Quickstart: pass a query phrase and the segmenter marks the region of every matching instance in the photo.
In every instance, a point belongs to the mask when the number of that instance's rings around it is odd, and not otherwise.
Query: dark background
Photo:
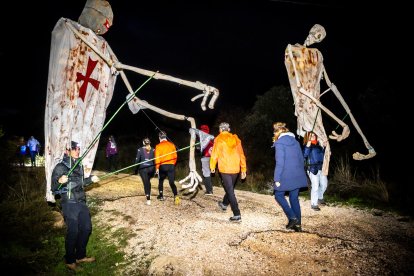
[[[377,160],[383,163],[388,174],[405,182],[403,166],[404,142],[400,128],[405,122],[403,103],[410,103],[403,98],[411,92],[404,87],[409,81],[401,76],[411,71],[410,52],[411,46],[405,43],[412,31],[408,29],[408,18],[403,12],[408,8],[393,2],[367,4],[354,1],[341,1],[333,3],[329,1],[158,1],[110,1],[114,14],[113,25],[104,37],[122,63],[192,81],[199,81],[220,89],[220,96],[214,110],[201,111],[200,101],[192,103],[189,99],[198,94],[198,90],[159,80],[151,80],[137,95],[152,104],[174,113],[195,117],[197,124],[212,123],[220,111],[240,107],[249,111],[257,97],[277,85],[289,85],[284,63],[284,50],[288,44],[303,43],[311,27],[316,23],[323,25],[327,33],[325,40],[315,45],[323,54],[325,67],[332,82],[336,84],[368,139],[378,153]],[[0,48],[1,64],[0,69],[2,100],[0,104],[0,123],[7,135],[12,135],[28,137],[32,134],[44,144],[44,114],[51,33],[60,16],[77,21],[86,1],[64,1],[7,2],[4,7]],[[142,111],[133,116],[126,106],[114,119],[103,135],[155,135],[155,126]],[[115,112],[125,99],[127,91],[119,76],[107,115],[107,119]],[[145,112],[156,125],[180,124],[150,111]],[[127,71],[130,81],[135,89],[148,78]],[[341,119],[344,112],[334,105],[333,110]],[[352,137],[360,138],[348,120]],[[189,124],[181,123],[186,130]],[[360,151],[364,148],[361,142]]]

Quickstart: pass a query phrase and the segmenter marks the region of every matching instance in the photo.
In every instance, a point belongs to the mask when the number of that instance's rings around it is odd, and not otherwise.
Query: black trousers
[[[238,206],[237,198],[236,198],[234,190],[237,180],[239,174],[234,174],[220,173],[222,180],[222,184],[224,188],[225,192],[225,194],[223,198],[223,204],[227,206],[228,205],[230,204],[234,216],[240,215],[241,214]]]
[[[154,167],[144,167],[146,168],[141,168],[139,169],[139,173],[144,185],[144,190],[146,197],[147,200],[150,200],[151,192],[151,185],[150,180],[153,175],[155,170]]]
[[[64,218],[67,228],[65,243],[65,248],[66,252],[65,259],[67,264],[75,263],[77,259],[81,259],[86,257],[86,249],[92,229],[92,225],[90,213],[86,203],[79,202],[77,203],[62,203],[62,207]]]
[[[162,192],[163,194],[163,185],[164,179],[168,177],[169,183],[169,184],[174,195],[175,196],[178,194],[177,189],[177,188],[174,182],[175,178],[175,165],[171,164],[163,164],[165,165],[160,165],[159,170],[159,182],[158,189],[161,195]]]

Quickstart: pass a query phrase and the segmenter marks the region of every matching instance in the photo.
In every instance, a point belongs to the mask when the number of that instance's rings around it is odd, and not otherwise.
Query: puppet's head
[[[90,29],[94,31],[97,35],[101,35],[105,34],[112,25],[113,21],[113,13],[110,5],[108,1],[102,0],[87,0],[87,1],[78,21],[81,25]]]
[[[323,26],[319,25],[320,24],[315,24],[311,29],[304,43],[305,46],[307,46],[311,45],[315,43],[321,42],[326,36],[326,32]]]

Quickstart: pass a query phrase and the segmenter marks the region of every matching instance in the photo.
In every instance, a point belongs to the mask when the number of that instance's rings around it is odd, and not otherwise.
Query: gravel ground
[[[103,180],[88,190],[88,196],[98,198],[105,202],[94,219],[94,223],[109,225],[112,231],[122,228],[130,234],[128,244],[124,249],[131,263],[121,274],[126,275],[372,275],[414,275],[414,225],[411,219],[376,210],[363,210],[330,204],[318,212],[311,210],[309,200],[301,198],[303,232],[297,233],[284,229],[287,222],[284,214],[272,196],[236,190],[236,194],[242,215],[242,223],[232,223],[227,220],[232,214],[230,208],[226,211],[220,210],[217,204],[224,194],[222,187],[214,187],[214,196],[206,196],[202,190],[193,198],[183,195],[181,205],[175,205],[168,183],[164,182],[164,193],[166,201],[157,201],[157,179],[152,179],[152,204],[147,206],[140,177],[135,175],[119,174]]]

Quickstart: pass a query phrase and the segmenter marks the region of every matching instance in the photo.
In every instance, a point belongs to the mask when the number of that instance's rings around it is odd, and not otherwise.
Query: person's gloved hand
[[[94,183],[101,181],[100,180],[98,176],[95,175],[91,177],[91,181]]]

